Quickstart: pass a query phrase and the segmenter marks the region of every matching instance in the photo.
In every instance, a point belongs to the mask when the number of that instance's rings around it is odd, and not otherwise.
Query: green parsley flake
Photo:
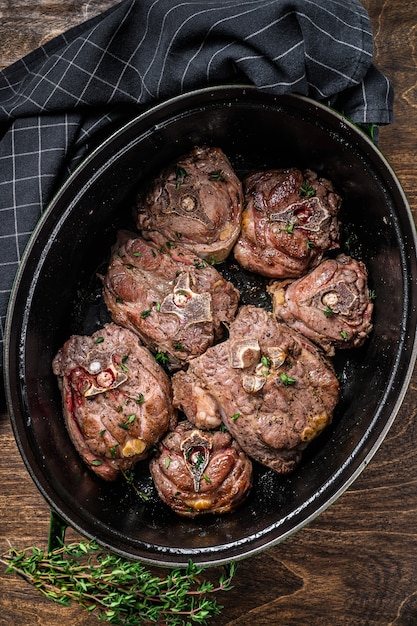
[[[280,376],[281,381],[282,381],[285,386],[293,385],[295,383],[295,379],[291,377],[290,377],[285,373],[281,373]]]

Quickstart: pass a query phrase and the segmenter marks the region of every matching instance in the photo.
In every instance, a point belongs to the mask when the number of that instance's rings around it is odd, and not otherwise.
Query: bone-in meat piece
[[[168,376],[149,351],[141,345],[137,335],[110,322],[90,336],[72,335],[57,353],[53,361],[53,371],[57,375],[62,397],[64,418],[69,435],[75,447],[90,469],[105,480],[114,480],[121,470],[127,470],[138,461],[147,457],[150,449],[168,429],[176,427],[176,413],[172,406],[171,384]]]
[[[224,279],[214,267],[179,245],[166,243],[162,247],[126,231],[120,231],[113,250],[108,270],[104,278],[104,299],[114,321],[138,334],[151,351],[165,355],[168,366],[175,369],[206,350],[223,333],[223,323],[229,323],[233,318],[238,305],[239,293],[232,284]]]
[[[308,274],[295,281],[275,281],[268,288],[273,297],[273,310],[277,319],[286,323],[322,347],[330,356],[334,355],[336,349],[356,348],[362,345],[372,330],[373,303],[369,292],[367,269],[363,263],[344,254],[340,254],[334,259],[325,260]]]
[[[138,195],[136,211],[137,226],[142,231],[142,235],[155,241],[160,245],[167,241],[179,242],[183,246],[210,262],[221,262],[227,257],[239,234],[243,201],[242,185],[226,156],[219,147],[197,147],[165,169],[152,182],[144,195]]]
[[[280,278],[299,277],[320,262],[324,253],[338,247],[339,235],[338,213],[341,202],[330,181],[319,177],[310,170],[301,171],[295,168],[256,172],[247,176],[244,181],[245,208],[242,218],[242,230],[233,251],[236,259],[242,267],[272,278]]]
[[[249,304],[242,307],[230,328],[230,334],[227,340],[208,349],[204,354],[190,362],[188,370],[176,373],[173,378],[174,405],[184,411],[189,421],[199,428],[215,428],[222,422],[247,454],[254,459],[280,473],[284,474],[292,471],[300,461],[303,449],[332,421],[333,411],[338,400],[339,385],[331,363],[320,349],[302,335],[274,319],[273,314]]]
[[[150,471],[161,499],[179,515],[191,518],[204,513],[222,514],[234,510],[246,497],[251,487],[252,475],[252,463],[228,432],[200,430],[187,421],[179,423],[174,431],[170,432],[159,442],[157,455],[150,460]]]

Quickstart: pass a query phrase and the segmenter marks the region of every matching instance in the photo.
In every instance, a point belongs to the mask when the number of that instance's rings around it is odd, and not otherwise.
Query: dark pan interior
[[[219,563],[252,554],[288,536],[326,508],[359,474],[379,446],[397,412],[407,386],[415,356],[416,313],[412,305],[415,300],[416,243],[410,210],[393,172],[371,141],[350,123],[306,98],[291,96],[277,98],[238,86],[193,92],[150,110],[116,133],[91,155],[57,195],[33,235],[17,278],[9,313],[5,359],[7,398],[17,442],[32,477],[52,507],[73,527],[124,555],[165,565],[186,564],[189,558],[202,563]],[[338,353],[334,360],[342,385],[342,396],[331,425],[307,450],[300,468],[291,476],[282,478],[263,468],[256,468],[254,490],[245,504],[233,514],[189,520],[180,519],[156,499],[145,464],[137,466],[134,489],[123,479],[111,485],[103,482],[86,469],[67,436],[61,412],[60,396],[50,363],[57,350],[72,333],[91,333],[108,319],[96,273],[104,267],[118,226],[130,226],[131,203],[137,189],[172,159],[203,143],[221,147],[241,175],[253,169],[288,166],[309,167],[330,178],[343,198],[344,248],[367,264],[371,287],[377,293],[373,333],[361,350]],[[243,301],[251,300],[253,289],[243,289]]]

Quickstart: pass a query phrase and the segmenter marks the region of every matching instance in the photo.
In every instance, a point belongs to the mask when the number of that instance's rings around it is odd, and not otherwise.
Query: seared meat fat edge
[[[150,450],[168,429],[175,427],[176,415],[172,405],[172,391],[169,377],[148,350],[141,345],[137,335],[110,322],[90,336],[72,335],[58,352],[53,361],[53,371],[57,375],[63,402],[63,413],[69,435],[76,449],[91,470],[105,480],[114,480],[121,470],[128,470],[138,461],[147,457]]]
[[[177,372],[173,377],[174,406],[183,410],[189,420],[199,428],[214,428],[223,423],[245,452],[252,458],[281,474],[292,472],[301,460],[302,451],[330,422],[339,396],[339,385],[331,363],[315,345],[299,333],[276,321],[272,314],[259,307],[251,306],[242,306],[235,320],[231,325],[229,339],[208,349],[204,354],[191,361],[187,372]]]
[[[233,510],[245,500],[252,485],[252,464],[250,460],[230,434],[219,430],[213,431],[200,430],[188,421],[178,423],[176,428],[165,436],[158,445],[158,452],[150,461],[150,471],[160,498],[179,515],[189,517],[210,513],[223,514]]]
[[[152,352],[163,354],[165,364],[171,369],[178,368],[203,352],[223,335],[223,325],[231,322],[236,312],[240,295],[238,290],[212,266],[178,244],[165,243],[163,247],[127,231],[120,231],[112,252],[110,263],[103,281],[104,300],[114,322],[135,332]]]
[[[161,246],[166,240],[176,242],[211,263],[223,261],[229,254],[240,232],[243,203],[243,194],[241,182],[234,171],[229,160],[219,147],[194,147],[191,153],[183,156],[162,171],[150,185],[145,194],[138,196],[136,210],[136,223],[143,236],[152,240]]]

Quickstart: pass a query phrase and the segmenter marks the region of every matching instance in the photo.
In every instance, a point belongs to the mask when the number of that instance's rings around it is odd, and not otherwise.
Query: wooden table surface
[[[413,626],[417,624],[417,425],[417,378],[415,373],[401,409],[387,437],[367,468],[350,488],[321,516],[291,538],[266,552],[240,563],[234,581],[235,589],[221,597],[225,607],[221,616],[209,622],[214,626],[248,625],[301,626]],[[375,37],[375,62],[391,79],[396,93],[396,124],[381,129],[380,146],[403,185],[413,211],[417,215],[417,2],[400,0],[363,0],[370,14]],[[0,415],[0,553],[12,545],[19,548],[34,545],[44,548],[48,531],[49,509],[26,471],[15,443],[7,415],[3,409]],[[115,4],[114,0],[30,0],[0,0],[0,68],[10,64],[53,35]],[[0,626],[55,626],[64,624],[90,626],[100,623],[77,606],[64,608],[41,598],[35,590],[0,567]],[[68,538],[78,537],[72,530]]]

